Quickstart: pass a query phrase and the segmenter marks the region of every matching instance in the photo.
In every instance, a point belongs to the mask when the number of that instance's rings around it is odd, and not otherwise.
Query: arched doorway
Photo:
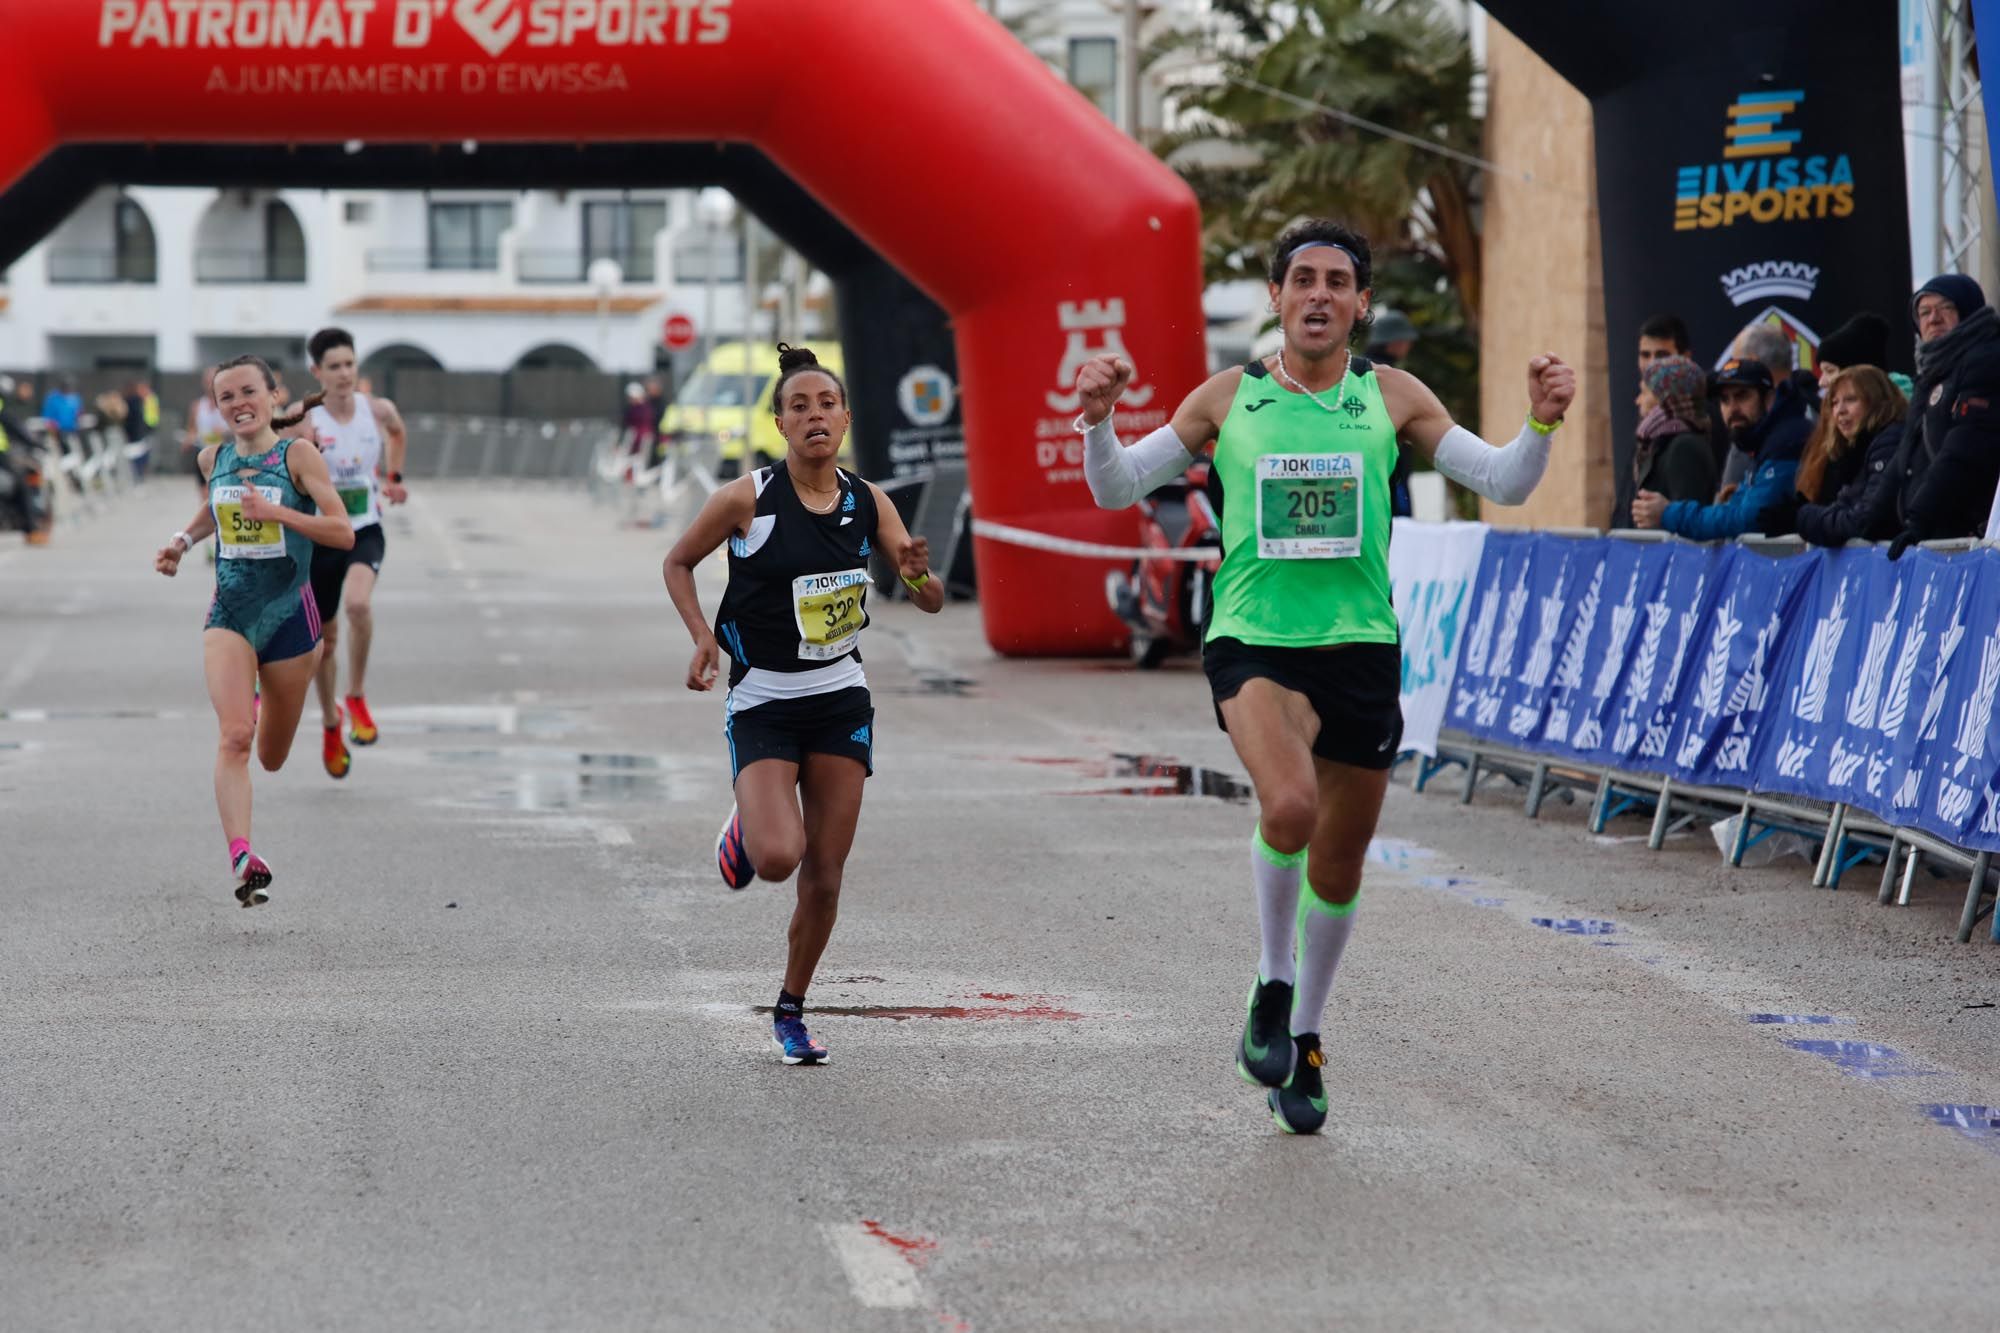
[[[197,223],[193,256],[195,281],[199,284],[300,284],[307,280],[307,257],[304,229],[293,208],[273,191],[248,188],[220,190]]]
[[[42,54],[0,91],[0,185],[12,185],[63,143],[212,146],[213,171],[247,143],[289,156],[320,146],[424,143],[431,180],[465,142],[543,145],[527,185],[577,150],[649,137],[707,151],[720,173],[732,142],[760,157],[854,246],[880,257],[878,290],[910,283],[948,316],[963,407],[971,488],[980,516],[1053,536],[1124,543],[1137,535],[1134,516],[1095,510],[1083,485],[1074,382],[1078,367],[1096,351],[1122,351],[1139,369],[1117,420],[1126,436],[1150,431],[1205,373],[1197,204],[1177,175],[1120,133],[978,7],[961,0],[864,0],[801,7],[792,0],[706,0],[666,6],[663,22],[634,23],[641,6],[585,0],[561,7],[563,23],[530,26],[519,7],[339,6],[345,26],[276,24],[273,7],[218,0],[202,44],[162,0],[48,0],[16,16],[16,45]],[[1102,602],[1102,576],[1113,564],[979,539],[981,610],[989,643],[1007,653],[1097,652],[1121,644],[1126,633]],[[770,77],[801,48],[840,70],[846,95],[825,99],[810,82]],[[38,173],[22,184],[34,191],[69,188]],[[849,346],[853,379],[868,378],[866,360]],[[855,408],[889,414],[894,395]]]
[[[360,378],[370,390],[392,399],[400,398],[399,379],[407,375],[442,372],[444,368],[441,362],[427,350],[409,343],[391,343],[371,350],[358,367]]]
[[[47,251],[48,279],[52,284],[154,284],[157,280],[157,246],[152,222],[139,201],[114,188],[105,188],[86,198],[51,236]]]

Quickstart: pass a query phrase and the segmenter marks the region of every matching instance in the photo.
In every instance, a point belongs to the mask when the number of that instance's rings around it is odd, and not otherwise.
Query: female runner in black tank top
[[[728,886],[742,889],[753,876],[780,883],[798,871],[797,902],[788,934],[789,956],[774,1019],[774,1039],[786,1063],[823,1063],[827,1052],[803,1027],[803,999],[835,922],[843,872],[872,763],[872,706],[860,668],[859,637],[866,623],[867,566],[877,551],[897,568],[916,606],[930,614],[943,608],[942,582],[929,574],[927,542],[910,536],[895,507],[878,487],[838,468],[835,461],[851,419],[843,384],[808,351],[779,345],[780,368],[771,406],[788,449],[784,460],[719,488],[664,560],[665,585],[695,644],[686,685],[702,692],[713,688],[724,651],[731,660],[726,732],[730,745],[736,806],[718,841],[718,865]],[[730,578],[713,630],[702,613],[693,570],[727,540]]]

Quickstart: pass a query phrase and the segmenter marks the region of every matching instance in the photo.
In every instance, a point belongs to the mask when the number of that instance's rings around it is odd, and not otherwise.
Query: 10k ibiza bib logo
[[[730,35],[732,0],[102,0],[98,42],[100,48],[286,51],[358,51],[387,26],[391,48],[412,55],[428,48],[447,19],[495,60],[517,47],[532,51],[557,51],[588,43],[609,50],[723,43]]]

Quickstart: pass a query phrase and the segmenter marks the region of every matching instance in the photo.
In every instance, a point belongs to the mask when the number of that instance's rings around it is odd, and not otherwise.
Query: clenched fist
[[[1531,413],[1536,420],[1545,424],[1553,424],[1561,419],[1575,397],[1575,372],[1554,354],[1543,354],[1532,359],[1528,371]]]
[[[242,515],[246,520],[277,521],[283,511],[282,507],[269,500],[260,489],[253,485],[243,487],[241,506]]]
[[[1079,371],[1076,386],[1082,401],[1082,412],[1086,425],[1095,425],[1110,416],[1119,398],[1133,377],[1133,367],[1121,358],[1107,354],[1090,359]]]
[[[928,543],[926,537],[914,536],[901,552],[899,563],[899,575],[906,580],[917,580],[930,573]]]

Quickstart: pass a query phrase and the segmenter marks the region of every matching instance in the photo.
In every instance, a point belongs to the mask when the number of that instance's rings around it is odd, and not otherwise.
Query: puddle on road
[[[1409,869],[1413,864],[1434,858],[1436,853],[1430,849],[1401,839],[1390,837],[1377,837],[1371,840],[1366,854],[1368,862],[1396,869]]]
[[[1105,1015],[1090,1015],[1070,1008],[1067,996],[1000,992],[982,992],[954,997],[983,1003],[936,1005],[810,1005],[806,1011],[809,1018],[821,1016],[868,1018],[900,1022],[915,1019],[944,1019],[973,1021],[1014,1020],[1054,1022],[1072,1022]],[[751,1006],[754,1013],[767,1016],[773,1013],[772,1005]],[[870,977],[856,980],[880,980]]]
[[[877,693],[903,697],[935,697],[972,698],[979,681],[953,674],[919,674],[913,682],[876,689]]]
[[[1529,924],[1565,934],[1584,936],[1598,936],[1616,933],[1618,929],[1614,922],[1592,919],[1535,917],[1529,919]]]
[[[2000,1108],[1969,1104],[1926,1104],[1920,1108],[1927,1117],[1940,1126],[1948,1128],[1990,1152],[2000,1155]]]
[[[712,781],[692,764],[652,755],[524,749],[431,750],[427,758],[446,765],[505,769],[498,780],[464,798],[474,806],[529,812],[565,811],[600,805],[697,800],[712,791]]]
[[[555,738],[572,734],[580,725],[577,708],[512,705],[436,705],[377,708],[373,714],[383,731],[424,735],[477,734]]]
[[[191,715],[188,711],[179,709],[71,708],[40,709],[35,708],[18,708],[14,709],[0,709],[0,721],[35,722],[94,720],[181,720]]]
[[[1850,1018],[1825,1015],[1798,1014],[1755,1013],[1747,1015],[1746,1020],[1752,1024],[1781,1025],[1821,1025],[1850,1024],[1854,1021]]]
[[[1235,803],[1249,802],[1255,791],[1248,782],[1222,770],[1187,764],[1166,756],[1116,753],[1104,760],[1042,756],[1014,756],[1015,762],[1066,769],[1088,779],[1108,780],[1137,778],[1143,782],[1119,786],[1059,791],[1043,794],[1065,798],[1115,796],[1152,797],[1207,797]]]
[[[1933,1076],[1938,1072],[1914,1067],[1906,1056],[1892,1048],[1864,1041],[1813,1039],[1787,1039],[1784,1045],[1831,1061],[1844,1073],[1856,1077],[1872,1079],[1881,1078]]]

